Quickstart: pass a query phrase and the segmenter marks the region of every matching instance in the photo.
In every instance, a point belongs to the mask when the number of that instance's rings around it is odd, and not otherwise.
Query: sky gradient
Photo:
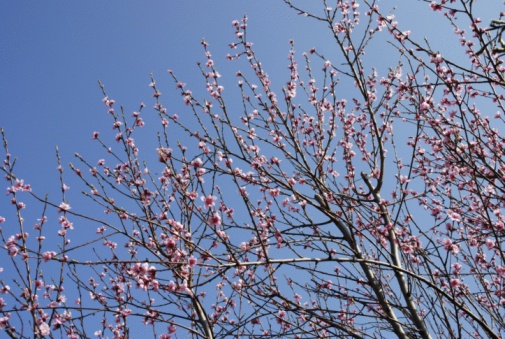
[[[84,152],[90,144],[91,133],[96,130],[107,131],[111,124],[104,115],[101,92],[97,84],[98,79],[103,82],[109,95],[132,113],[142,101],[150,105],[151,93],[149,75],[153,71],[159,84],[163,84],[172,97],[175,92],[166,71],[169,67],[194,90],[204,87],[196,62],[205,60],[200,42],[205,36],[217,66],[230,84],[235,84],[236,65],[228,63],[224,57],[230,52],[227,44],[234,41],[232,22],[247,13],[249,40],[255,43],[254,47],[274,82],[274,88],[281,89],[288,77],[287,67],[288,41],[293,37],[298,55],[314,47],[331,52],[330,40],[319,23],[305,18],[288,9],[282,1],[263,0],[251,1],[147,1],[68,2],[62,1],[45,2],[15,1],[0,1],[0,103],[0,126],[5,129],[12,153],[19,156],[18,167],[37,190],[47,192],[54,182],[46,180],[49,173],[54,173],[54,146],[59,145],[65,163],[71,161],[73,152]],[[380,3],[382,10],[397,7],[395,13],[401,26],[411,30],[414,36],[428,36],[432,44],[444,48],[452,39],[436,34],[448,26],[442,19],[431,22],[423,19],[430,11],[427,4],[416,1],[395,1],[387,0]],[[502,6],[497,0],[493,7],[487,2],[478,12],[483,14],[483,20],[489,20]],[[378,50],[376,63],[386,65],[389,58]],[[315,10],[321,10],[323,4],[314,0],[310,6]]]

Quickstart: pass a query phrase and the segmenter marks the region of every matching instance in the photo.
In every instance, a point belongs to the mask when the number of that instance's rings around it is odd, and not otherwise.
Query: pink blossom
[[[217,197],[210,195],[206,196],[202,196],[201,199],[204,203],[205,204],[205,208],[208,209],[211,207],[215,206],[215,202],[217,198]]]
[[[11,257],[15,257],[19,253],[19,249],[16,247],[13,247],[9,248],[9,256]]]
[[[62,226],[65,229],[73,229],[73,225],[66,217],[62,216],[58,219],[58,221]]]
[[[172,149],[170,148],[165,148],[161,147],[157,149],[157,152],[159,157],[159,161],[161,162],[165,162],[169,160],[171,156],[172,152]]]
[[[430,4],[431,9],[434,11],[442,11],[443,8],[441,4],[438,4],[434,1],[433,0]]]
[[[59,206],[58,213],[60,213],[64,211],[67,211],[71,209],[70,205],[64,202],[62,202]]]
[[[243,197],[247,197],[248,195],[246,187],[240,187],[239,190],[240,195]]]
[[[20,180],[16,179],[16,181],[14,185],[12,186],[11,191],[15,192],[22,191],[20,192],[26,191],[30,192],[31,190],[31,188],[29,184],[24,184],[24,180],[22,179]]]
[[[10,313],[7,313],[6,316],[0,318],[0,329],[4,328],[7,324],[8,325],[10,317]]]
[[[430,104],[428,102],[424,101],[420,104],[420,111],[423,112],[429,109],[430,109]]]
[[[280,192],[280,189],[276,188],[277,189],[271,189],[270,188],[269,193],[271,197],[275,197],[279,196]]]
[[[191,164],[195,169],[201,167],[203,165],[203,161],[199,158],[194,159],[191,163]]]
[[[460,247],[458,244],[454,244],[451,239],[447,238],[445,238],[442,242],[443,245],[445,250],[449,251],[453,254],[458,254],[460,251]]]
[[[452,240],[448,238],[445,238],[442,242],[443,245],[445,250],[450,250],[452,245]]]
[[[280,165],[281,160],[276,157],[271,157],[270,162],[271,164]]]
[[[408,183],[410,181],[407,176],[400,175],[400,182],[403,184]]]
[[[490,250],[494,248],[495,246],[495,241],[491,239],[487,238],[489,239],[486,239],[486,246],[488,250]]]
[[[208,219],[209,225],[215,227],[221,225],[221,218],[219,214],[219,213],[216,212]]]
[[[197,259],[192,255],[188,260],[188,263],[190,267],[194,267],[197,263]]]
[[[177,291],[177,286],[175,282],[171,280],[170,282],[169,280],[168,287],[167,286],[168,290],[168,291],[173,293]]]
[[[452,288],[458,288],[460,285],[460,280],[456,278],[452,278],[454,279],[450,279],[450,284]]]
[[[56,253],[57,252],[51,251],[47,251],[42,254],[42,259],[43,257],[44,262],[46,262],[50,260],[54,257],[55,257]]]
[[[40,333],[40,335],[45,336],[50,334],[50,328],[48,324],[44,322],[43,322],[38,325],[38,326]]]
[[[182,284],[179,284],[178,289],[179,289],[181,293],[185,293],[191,296],[193,294],[192,290],[188,287],[188,281],[184,279]]]
[[[456,222],[461,222],[461,218],[460,214],[459,214],[455,212],[450,209],[448,211],[447,209],[447,214],[451,220],[455,221]]]

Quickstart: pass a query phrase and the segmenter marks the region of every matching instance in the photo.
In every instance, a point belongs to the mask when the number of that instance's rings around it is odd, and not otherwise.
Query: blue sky
[[[226,60],[225,55],[230,52],[227,44],[235,40],[231,20],[240,19],[246,12],[249,18],[248,34],[273,81],[273,87],[279,90],[288,79],[287,58],[289,47],[288,40],[294,38],[300,62],[301,53],[315,47],[331,56],[332,44],[320,24],[291,12],[281,0],[155,1],[16,1],[0,0],[0,127],[5,129],[11,153],[19,158],[16,172],[40,195],[48,193],[58,201],[58,178],[53,147],[59,145],[63,164],[74,162],[73,153],[77,151],[94,162],[98,148],[90,139],[94,130],[112,136],[111,121],[102,102],[102,95],[97,83],[98,79],[104,84],[109,96],[125,107],[127,113],[137,110],[140,103],[145,102],[147,106],[144,114],[147,124],[152,103],[149,73],[154,73],[168,106],[177,111],[184,108],[166,71],[171,68],[193,91],[204,91],[204,82],[195,63],[205,60],[200,41],[204,36],[208,42],[217,67],[220,71],[226,88],[234,86],[237,65]],[[427,15],[430,11],[427,4],[412,0],[379,1],[383,9],[389,10],[399,3],[396,13],[401,26],[412,31],[415,37],[428,36],[434,47],[452,53],[447,44],[455,39],[438,32],[450,32],[442,19],[431,21]],[[486,23],[502,8],[501,1],[479,1],[479,12]],[[388,56],[378,45],[376,59],[379,67],[388,67]],[[156,145],[140,145],[141,150],[154,156]],[[4,206],[9,203],[0,194],[0,215],[5,215]],[[320,1],[313,0],[309,5],[319,11],[322,7]],[[68,175],[68,185],[72,188],[81,186]],[[31,222],[40,216],[34,213]]]
[[[254,40],[270,40],[264,44],[258,44],[267,57],[283,63],[284,69],[288,46],[288,36],[305,35],[292,14],[280,2],[272,1],[246,2],[236,1],[208,2],[203,1],[103,2],[4,2],[0,3],[0,39],[2,43],[0,62],[0,95],[1,109],[0,124],[6,131],[13,153],[20,155],[20,167],[40,170],[47,167],[54,157],[54,146],[59,145],[63,154],[70,155],[88,145],[91,133],[105,123],[102,95],[96,81],[101,79],[110,94],[129,111],[135,110],[140,102],[150,100],[149,75],[153,71],[159,82],[168,83],[167,69],[172,67],[187,83],[196,78],[200,86],[196,61],[203,61],[203,50],[200,44],[202,37],[207,37],[218,65],[225,64],[225,56],[228,51],[227,44],[234,40],[231,21],[240,18],[247,12],[251,18],[251,35]],[[273,45],[281,47],[278,51],[267,51]],[[32,177],[30,181],[36,187],[37,177]]]
[[[46,193],[51,187],[52,181],[48,181],[46,176],[53,172],[54,146],[58,144],[66,162],[70,161],[74,151],[82,152],[88,147],[91,133],[95,130],[107,131],[109,123],[105,117],[97,80],[103,81],[109,94],[128,111],[135,111],[141,101],[150,104],[149,74],[153,71],[158,83],[170,84],[166,71],[169,67],[194,89],[203,84],[196,62],[205,60],[200,42],[203,36],[208,40],[216,65],[233,85],[236,65],[226,62],[227,44],[234,40],[231,21],[242,17],[245,12],[249,17],[249,37],[279,89],[287,79],[286,60],[289,39],[294,38],[298,55],[312,47],[332,52],[327,33],[321,34],[321,24],[304,18],[289,10],[282,1],[267,0],[245,1],[228,0],[212,1],[114,1],[98,2],[78,1],[74,2],[60,1],[43,2],[2,0],[0,4],[0,117],[0,126],[6,130],[12,153],[19,156],[19,168],[34,187]],[[423,20],[429,12],[428,5],[414,0],[399,2],[396,14],[401,24],[419,36],[429,36],[431,42],[444,47],[447,42],[446,37],[434,34],[445,24],[443,20]],[[492,17],[499,7],[496,0],[494,8],[487,2],[480,12],[483,16]],[[390,10],[398,1],[381,1],[381,8]],[[378,65],[388,61],[387,55],[377,52]],[[316,9],[323,7],[319,1],[312,1],[311,6]],[[168,86],[168,91],[172,91],[174,86]]]
[[[183,81],[202,87],[202,83],[196,63],[205,59],[200,42],[203,37],[207,38],[216,63],[234,84],[234,68],[230,69],[224,57],[229,51],[228,44],[234,40],[231,22],[247,13],[250,18],[250,40],[255,41],[259,54],[268,65],[270,73],[282,74],[284,83],[289,38],[296,37],[301,49],[306,50],[314,44],[314,24],[289,11],[281,1],[172,1],[132,2],[128,1],[88,2],[19,2],[1,1],[0,6],[0,39],[2,43],[0,62],[0,99],[1,107],[0,124],[6,131],[12,153],[20,156],[18,168],[36,189],[46,193],[54,183],[46,177],[54,173],[54,147],[58,144],[66,162],[71,161],[74,150],[82,152],[89,146],[91,133],[95,130],[105,131],[110,128],[101,101],[102,95],[96,81],[103,81],[109,94],[128,111],[135,111],[142,100],[150,105],[151,93],[149,75],[153,71],[158,82],[167,85],[170,80],[166,73],[167,68],[173,69]]]

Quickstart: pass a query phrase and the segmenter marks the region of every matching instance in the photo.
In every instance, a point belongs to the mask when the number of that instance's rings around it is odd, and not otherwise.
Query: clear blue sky
[[[0,124],[6,131],[13,153],[20,156],[19,168],[28,169],[27,180],[44,191],[50,188],[45,180],[39,183],[39,175],[55,168],[52,164],[55,145],[59,145],[68,162],[74,151],[82,152],[89,144],[90,135],[95,130],[108,131],[110,127],[101,102],[102,96],[96,80],[101,80],[112,97],[129,111],[135,111],[142,100],[150,105],[151,95],[149,75],[153,71],[159,83],[168,84],[167,68],[171,68],[188,83],[202,84],[195,62],[204,60],[200,42],[203,36],[209,41],[217,65],[228,66],[224,57],[229,50],[226,45],[234,40],[231,21],[242,17],[245,12],[251,17],[251,39],[255,41],[264,58],[272,67],[285,69],[289,37],[298,36],[307,38],[306,29],[300,25],[300,20],[279,1],[150,1],[143,2],[123,1],[91,2],[85,1],[24,2],[0,1],[0,40],[2,44],[0,51]],[[230,68],[229,77],[234,81],[234,72]]]
[[[110,123],[105,116],[97,80],[102,81],[111,97],[124,106],[127,112],[133,112],[143,100],[150,105],[151,91],[148,86],[150,72],[154,72],[158,83],[166,84],[169,92],[173,90],[166,72],[169,67],[194,90],[203,83],[195,62],[204,60],[200,42],[203,36],[207,39],[217,65],[230,84],[234,84],[235,65],[226,62],[227,44],[234,40],[231,22],[247,13],[249,17],[249,40],[255,42],[255,48],[279,89],[287,79],[286,65],[289,39],[294,37],[298,54],[312,47],[330,48],[327,33],[321,34],[321,24],[297,15],[279,0],[238,1],[234,0],[202,1],[16,1],[0,0],[0,126],[6,130],[12,153],[19,156],[18,169],[39,193],[49,191],[53,182],[47,178],[53,174],[54,145],[59,145],[65,162],[71,161],[74,150],[83,153],[90,144],[90,135],[95,130],[108,131]],[[433,34],[444,24],[443,20],[423,20],[429,12],[428,5],[416,0],[381,1],[381,8],[389,10],[399,3],[396,13],[400,24],[419,36],[428,36],[432,42],[443,47],[447,38]],[[494,16],[501,1],[485,1],[482,11],[483,16]],[[378,51],[377,59],[380,64],[389,59]],[[320,1],[309,1],[313,8],[322,9]]]
[[[226,88],[234,86],[236,66],[224,58],[229,51],[228,44],[234,40],[232,20],[240,19],[246,12],[249,18],[248,35],[273,81],[273,87],[279,91],[288,78],[287,59],[290,38],[294,38],[298,55],[312,47],[332,53],[327,31],[321,35],[321,24],[297,15],[279,0],[237,0],[119,1],[22,1],[0,0],[0,127],[5,129],[12,155],[18,156],[17,175],[32,185],[35,192],[41,195],[46,193],[58,200],[58,179],[53,147],[59,145],[64,165],[74,161],[73,153],[78,152],[95,161],[97,147],[91,140],[92,131],[113,135],[110,118],[106,114],[97,80],[101,80],[111,98],[125,107],[127,114],[137,110],[140,103],[145,102],[147,106],[144,116],[149,114],[152,103],[149,74],[153,71],[166,99],[175,99],[174,110],[183,108],[166,71],[171,68],[193,91],[202,90],[204,82],[195,63],[205,60],[200,42],[205,36]],[[412,31],[416,37],[428,36],[435,47],[450,53],[446,43],[454,37],[439,35],[440,30],[451,34],[442,18],[430,22],[426,14],[430,12],[427,4],[414,0],[380,0],[381,8],[389,10],[398,3],[397,16],[401,26]],[[499,0],[483,0],[478,3],[483,21],[491,19],[503,6]],[[387,67],[388,57],[378,45],[377,60],[379,66]],[[6,216],[4,195],[0,193],[0,215]],[[72,188],[82,187],[69,174],[67,184]],[[154,153],[156,145],[140,145],[141,150]],[[311,7],[321,10],[322,4],[317,0],[309,0]],[[34,210],[31,220],[26,220],[32,225],[39,216],[40,210]]]

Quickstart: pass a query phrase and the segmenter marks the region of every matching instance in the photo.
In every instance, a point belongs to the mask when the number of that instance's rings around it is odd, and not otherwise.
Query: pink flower
[[[438,4],[434,1],[433,0],[430,4],[430,8],[434,11],[442,11],[443,8],[441,4]]]
[[[159,157],[159,161],[161,162],[165,162],[169,160],[171,156],[172,152],[172,149],[170,148],[165,148],[161,147],[157,149],[157,152]]]
[[[204,203],[205,204],[205,208],[208,209],[211,207],[215,206],[215,199],[216,201],[217,197],[211,195],[205,196],[207,197],[202,196],[201,199]]]
[[[405,176],[401,175],[400,177],[400,181],[402,184],[407,183],[410,181],[407,176]]]
[[[458,288],[460,285],[460,280],[455,278],[451,279],[450,280],[450,284],[452,288]]]
[[[48,324],[44,322],[43,322],[38,325],[38,326],[40,333],[43,336],[45,336],[50,334],[50,328]]]
[[[191,164],[195,169],[201,167],[203,165],[203,161],[199,158],[197,158],[191,162]]]
[[[275,189],[271,189],[270,188],[269,193],[271,197],[275,197],[279,196],[280,192],[281,191],[277,188]]]
[[[442,245],[443,244],[445,250],[449,251],[453,254],[457,254],[460,252],[460,248],[459,244],[454,244],[451,239],[447,238],[442,241]]]
[[[487,239],[486,242],[487,249],[490,250],[495,247],[495,241],[494,241],[491,239]]]
[[[62,202],[59,206],[58,213],[61,213],[63,211],[67,211],[71,209],[70,205],[64,202]]]
[[[423,101],[420,106],[420,111],[423,112],[429,109],[430,109],[430,104],[428,102],[424,101]]]
[[[9,256],[11,257],[15,257],[19,253],[19,249],[16,247],[13,247],[9,248]]]
[[[239,190],[240,195],[243,197],[247,197],[248,195],[246,188],[247,187],[240,187]]]
[[[191,296],[193,295],[193,294],[192,290],[188,287],[188,283],[187,280],[183,280],[183,283],[181,284],[179,284],[178,288],[181,293],[185,293]]]
[[[188,263],[190,267],[192,267],[196,265],[197,263],[197,259],[193,256],[192,256],[188,259]]]
[[[448,238],[445,238],[442,242],[443,245],[445,250],[450,250],[452,246],[452,240]]]
[[[65,229],[73,229],[73,225],[66,217],[62,216],[58,219],[58,221],[62,226]]]
[[[449,209],[448,211],[447,209],[447,214],[451,220],[458,222],[461,222],[461,218],[460,214],[457,213]]]
[[[25,180],[20,180],[16,179],[16,183],[14,184],[10,190],[11,191],[15,192],[22,191],[20,192],[26,191],[30,192],[31,190],[30,185],[26,184],[25,186],[24,181]],[[8,191],[9,193],[9,188]]]
[[[46,262],[52,259],[56,254],[56,252],[52,251],[47,251],[42,254],[42,259],[43,257],[44,262]]]
[[[174,293],[172,292],[176,292],[177,288],[177,286],[175,282],[171,280],[172,281],[169,281],[168,287],[168,291]]]
[[[279,165],[281,161],[281,160],[276,157],[272,157],[270,160],[271,164]]]
[[[220,215],[216,212],[208,219],[209,225],[215,227],[221,225],[221,219]]]

